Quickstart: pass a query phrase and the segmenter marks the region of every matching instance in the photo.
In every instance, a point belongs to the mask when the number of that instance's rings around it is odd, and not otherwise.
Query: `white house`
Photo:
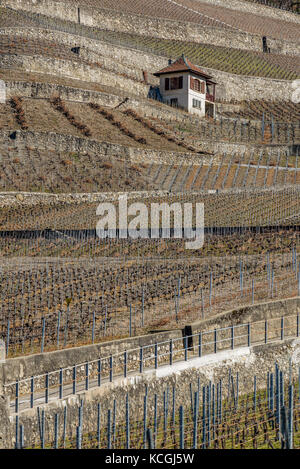
[[[193,64],[183,55],[173,63],[169,59],[169,65],[158,72],[154,73],[155,76],[160,77],[160,92],[164,101],[172,106],[177,106],[197,115],[215,117],[215,88],[216,82],[213,81],[211,76],[207,75],[197,66]]]

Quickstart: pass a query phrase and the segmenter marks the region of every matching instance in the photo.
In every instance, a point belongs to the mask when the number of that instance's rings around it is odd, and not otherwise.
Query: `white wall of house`
[[[190,85],[191,81],[191,77],[197,79],[201,82],[203,82],[206,84],[205,80],[201,80],[201,78],[195,74],[188,72],[175,73],[165,74],[160,76],[160,90],[161,94],[166,101],[170,104],[172,99],[177,99],[178,105],[180,107],[186,109],[189,113],[196,114],[200,116],[205,116],[205,110],[206,88],[204,93],[199,92],[191,89]],[[183,85],[182,89],[170,90],[165,90],[165,79],[167,78],[171,79],[172,78],[180,77],[181,75],[183,78]]]
[[[178,102],[178,106],[188,110],[188,98],[189,76],[189,72],[184,72],[182,73],[177,73],[165,74],[160,76],[160,91],[164,99],[167,100],[171,105],[171,99],[176,99],[177,97]],[[182,89],[172,90],[165,90],[165,79],[167,78],[171,79],[172,78],[180,77],[181,75],[183,78],[183,85]]]
[[[205,116],[205,106],[206,88],[206,84],[205,80],[201,80],[199,76],[192,74],[189,75],[188,92],[188,107],[187,109],[189,113],[197,114],[197,115],[201,116]],[[197,79],[201,82],[205,83],[204,93],[201,93],[192,89],[191,89],[190,85],[191,77]],[[194,104],[195,102],[196,106]]]

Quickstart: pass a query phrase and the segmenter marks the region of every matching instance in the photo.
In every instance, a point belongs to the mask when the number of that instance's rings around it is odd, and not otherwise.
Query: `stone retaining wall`
[[[107,158],[116,157],[120,159],[139,163],[143,162],[150,163],[156,163],[169,165],[181,163],[185,165],[204,163],[208,165],[213,157],[215,164],[219,162],[220,155],[229,152],[235,151],[240,154],[251,149],[258,150],[264,150],[271,155],[277,155],[279,149],[288,153],[290,148],[288,145],[250,145],[235,143],[204,141],[201,142],[201,151],[211,153],[211,156],[206,156],[200,153],[186,153],[162,151],[151,149],[144,149],[133,147],[127,147],[117,144],[97,141],[92,139],[51,132],[38,132],[17,130],[16,137],[13,141],[14,146],[21,152],[26,147],[36,148],[40,150],[46,150],[50,149],[56,152],[74,152],[95,154],[102,155]],[[0,133],[0,144],[6,146],[11,146],[12,142],[9,137],[12,131],[6,131],[2,130]],[[0,156],[0,161],[4,161],[3,157]]]
[[[227,387],[229,367],[233,378],[239,372],[239,394],[249,393],[253,385],[253,376],[256,376],[257,389],[265,389],[267,372],[274,372],[275,360],[281,369],[285,370],[289,369],[290,358],[292,361],[292,373],[294,377],[298,376],[300,340],[290,340],[285,342],[262,346],[240,349],[226,355],[222,354],[210,358],[204,357],[198,360],[190,367],[188,361],[186,367],[180,369],[175,365],[166,367],[142,375],[138,374],[127,378],[120,378],[112,383],[103,384],[100,388],[95,388],[61,400],[57,400],[40,406],[38,415],[37,407],[19,412],[19,424],[24,425],[24,446],[41,445],[38,424],[42,408],[45,412],[45,441],[53,444],[54,436],[54,417],[57,413],[59,417],[59,434],[61,438],[64,408],[67,408],[67,437],[75,437],[78,423],[78,409],[82,400],[83,406],[83,434],[89,432],[95,432],[97,428],[97,403],[101,404],[101,428],[106,428],[108,410],[113,408],[113,401],[116,400],[116,424],[125,420],[125,400],[128,392],[130,411],[130,421],[141,420],[146,385],[148,390],[147,410],[149,418],[153,416],[154,408],[154,395],[157,394],[157,403],[158,415],[163,409],[163,392],[169,389],[169,399],[171,399],[173,385],[176,390],[176,400],[175,409],[177,414],[179,405],[185,406],[185,412],[190,411],[191,402],[190,389],[194,392],[198,387],[198,378],[201,386],[207,385],[210,381],[217,383],[221,378]],[[4,402],[0,407],[1,429],[2,437],[0,445],[6,448],[12,448],[15,442],[15,420],[13,416],[8,416],[7,406]]]
[[[61,77],[68,77],[72,79],[76,79],[98,83],[128,92],[135,95],[140,96],[147,97],[149,89],[148,85],[140,83],[132,79],[116,75],[112,72],[106,71],[100,67],[94,67],[74,61],[68,60],[56,59],[48,57],[20,55],[16,56],[0,54],[1,68],[6,69],[20,70],[29,73],[40,73],[54,75]]]
[[[210,161],[210,157],[205,157],[201,154],[193,153],[160,151],[152,149],[145,149],[133,147],[127,147],[117,144],[106,142],[102,142],[83,137],[78,137],[66,134],[61,134],[50,132],[36,132],[17,130],[16,137],[13,142],[16,146],[21,150],[27,146],[45,150],[51,149],[58,152],[83,152],[100,154],[107,158],[114,157],[124,160],[135,162],[148,162],[170,164],[177,164],[184,161],[186,164],[195,163],[202,161],[206,162]],[[12,131],[2,131],[0,133],[0,143],[9,146],[12,142],[9,138]]]
[[[0,35],[25,38],[28,40],[41,40],[57,44],[61,44],[70,48],[80,46],[80,59],[93,63],[100,63],[103,67],[114,71],[118,74],[125,73],[136,80],[143,81],[144,77],[142,71],[147,69],[150,73],[157,70],[148,66],[143,52],[135,50],[135,54],[133,54],[131,49],[84,37],[63,32],[37,28],[23,27],[24,28],[4,28],[0,29]],[[154,84],[159,84],[159,79],[151,75],[149,75],[150,81]],[[158,57],[158,64],[160,62]]]
[[[73,204],[88,203],[108,201],[117,201],[120,194],[124,194],[124,192],[78,193],[65,193],[57,194],[37,192],[0,192],[0,207],[19,205],[26,205],[33,206],[36,204],[50,205],[54,203],[66,203]],[[250,192],[262,194],[265,192],[286,190],[287,188],[295,190],[295,185],[285,185],[284,187],[272,186],[264,188],[259,188],[251,187],[246,189],[242,188],[219,189],[218,194],[244,194],[246,191],[248,195]],[[171,193],[167,191],[132,191],[127,193],[129,200],[145,198],[162,197],[168,196]],[[189,194],[194,195],[205,195],[209,192],[203,189],[202,191],[192,192]],[[211,194],[215,192],[212,189]]]

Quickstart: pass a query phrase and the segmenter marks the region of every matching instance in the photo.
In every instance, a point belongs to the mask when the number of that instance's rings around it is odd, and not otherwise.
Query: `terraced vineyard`
[[[68,77],[62,77],[54,75],[50,75],[45,73],[33,73],[23,71],[4,69],[0,69],[0,78],[6,82],[15,81],[24,82],[32,84],[40,83],[45,84],[56,84],[65,86],[69,86],[74,88],[78,88],[85,90],[95,91],[104,93],[108,93],[115,96],[116,90],[113,86],[110,86],[93,82],[85,81]],[[123,97],[130,95],[132,94],[126,92],[126,93],[122,90],[118,90],[118,96]]]
[[[129,67],[125,68],[125,72],[122,71],[120,64],[111,68],[103,63],[101,54],[91,53],[89,50],[82,47],[80,49],[80,54],[73,48],[66,45],[47,40],[36,39],[27,39],[18,35],[15,36],[2,34],[0,37],[0,54],[7,55],[29,56],[33,58],[39,57],[42,58],[46,57],[67,61],[71,64],[73,62],[80,64],[87,65],[94,69],[100,69],[107,72],[113,72],[116,76],[126,77],[129,79],[139,83],[143,83],[142,74],[141,72],[132,71]]]
[[[201,143],[213,138],[217,141],[230,142],[242,142],[250,144],[265,144],[272,143],[283,144],[298,143],[300,140],[300,128],[299,121],[276,121],[274,118],[268,119],[268,114],[264,119],[264,129],[262,121],[254,120],[247,120],[240,117],[223,119],[221,114],[220,118],[215,120],[191,118],[183,116],[181,122],[166,119],[153,118],[152,121],[158,130],[170,133],[180,133],[181,137],[191,141],[196,145],[201,147]],[[253,145],[252,149],[255,153],[263,151],[263,147],[257,148]]]
[[[272,227],[264,229],[260,235],[260,229],[243,227],[234,229],[230,227],[219,227],[211,231],[218,234],[209,235],[210,229],[206,232],[204,244],[202,250],[186,250],[184,241],[169,239],[165,241],[157,240],[131,240],[127,242],[115,240],[108,243],[96,238],[93,229],[89,235],[84,232],[65,230],[53,230],[49,229],[36,233],[3,233],[0,239],[0,250],[3,258],[21,258],[27,255],[37,260],[41,256],[66,257],[70,256],[76,258],[95,256],[95,258],[110,257],[114,259],[131,258],[147,259],[160,256],[163,251],[166,259],[197,258],[204,258],[208,256],[223,256],[224,252],[230,255],[248,252],[252,254],[265,253],[269,251],[280,251],[287,252],[298,244],[298,228],[289,230],[283,227],[277,229]],[[271,240],[276,233],[276,241]]]
[[[176,58],[184,53],[191,61],[200,66],[210,68],[240,75],[254,76],[258,76],[288,80],[292,80],[300,76],[300,63],[297,57],[293,57],[286,55],[273,54],[273,53],[268,54],[252,51],[248,51],[200,43],[185,42],[147,37],[134,34],[101,30],[63,21],[57,18],[53,19],[26,13],[25,15],[25,22],[29,14],[30,21],[34,21],[36,25],[41,27],[46,26],[50,29],[65,30],[84,36],[88,36],[102,41],[125,46],[167,57]],[[53,54],[53,49],[45,47],[45,54]],[[22,14],[16,13],[19,17],[19,22],[22,22],[23,18]],[[21,50],[28,50],[27,45],[21,45]]]
[[[181,327],[205,317],[210,318],[222,312],[255,302],[259,303],[272,299],[290,298],[299,295],[295,263],[296,249],[290,251],[285,251],[255,255],[244,255],[232,256],[179,260],[121,260],[89,259],[85,257],[76,261],[71,258],[58,259],[52,258],[43,259],[40,251],[38,261],[15,259],[3,262],[1,278],[2,290],[0,336],[7,341],[7,351],[13,356],[38,352],[42,346],[45,351],[59,349],[58,332],[65,338],[61,347],[89,344],[93,340],[102,342],[116,338],[141,335],[163,327]],[[155,255],[152,242],[151,256]],[[290,245],[295,242],[291,236]]]
[[[177,192],[186,191],[209,190],[232,189],[236,188],[273,187],[277,185],[288,185],[299,184],[300,180],[300,168],[296,171],[288,166],[289,157],[286,157],[286,165],[281,167],[275,166],[271,166],[261,162],[261,167],[256,164],[251,164],[251,157],[242,161],[234,158],[234,156],[227,157],[224,155],[219,165],[215,164],[185,165],[151,165],[149,176],[155,184],[163,190]]]
[[[57,0],[57,15],[62,5],[74,13],[74,22],[35,13],[39,2],[28,11],[0,7],[0,78],[7,83],[7,94],[0,104],[0,338],[5,342],[6,362],[0,365],[1,415],[7,412],[7,423],[0,422],[0,446],[37,447],[40,434],[42,447],[139,448],[146,447],[146,429],[153,430],[155,448],[276,448],[290,445],[294,430],[294,446],[299,448],[298,364],[287,355],[298,351],[299,315],[287,318],[285,307],[296,305],[300,295],[300,224],[299,105],[292,95],[292,81],[300,77],[300,62],[295,53],[300,37],[296,16],[266,8],[199,0]],[[156,89],[159,81],[153,74],[171,59],[184,55],[218,81],[215,118],[200,117],[164,103]],[[143,349],[149,366],[169,365],[171,375],[147,374],[154,389],[176,378],[172,370],[173,338],[180,336],[174,349],[176,360],[203,359],[202,346],[208,347],[210,373],[223,368],[216,384],[203,380],[203,402],[201,407],[199,380],[196,393],[182,388],[175,414],[175,388],[172,415],[168,414],[169,388],[157,409],[157,394],[147,415],[148,390],[143,396]],[[128,345],[132,352],[128,369],[135,385],[135,416],[130,419],[128,395],[132,380],[125,381],[128,388],[118,396],[123,408],[116,413],[115,380],[119,371],[118,354],[126,380]],[[89,379],[105,381],[100,405],[108,398],[113,404],[112,415],[109,407],[105,426],[96,389],[84,414],[89,421],[82,435],[82,399],[89,399]],[[109,225],[111,237],[101,237],[99,204],[105,202],[116,216],[116,226]],[[230,371],[227,396],[221,394],[225,367],[225,349],[232,354],[234,371],[241,370],[241,387]],[[225,320],[231,339],[221,334],[218,350],[216,329],[211,330],[215,343],[201,339],[207,324],[222,325]],[[248,326],[247,344],[234,332],[245,314],[247,322],[259,315],[259,332]],[[238,361],[245,352],[260,371],[252,393],[247,360]],[[290,369],[289,383],[276,365],[276,386],[270,372],[276,355]],[[186,243],[203,222],[204,241],[201,247]],[[127,226],[140,229],[140,233],[125,232],[118,216],[125,214],[124,193],[127,197]],[[283,430],[278,413],[284,404],[289,411],[289,433]],[[197,353],[187,339],[194,327],[200,327]],[[194,383],[203,371],[187,367],[179,379],[192,376]],[[168,337],[167,347],[157,360],[157,337]],[[132,360],[141,365],[139,379],[135,380]],[[258,52],[266,35],[270,53]],[[205,43],[171,39],[196,38],[197,30]],[[204,221],[194,209],[200,202],[204,207]],[[136,227],[133,218],[142,212],[147,214]],[[153,220],[159,221],[161,230],[151,231]],[[51,415],[45,423],[48,403],[52,405]],[[90,27],[83,24],[88,19],[87,7],[91,13]],[[224,340],[231,340],[231,350],[224,348]],[[231,39],[243,49],[230,48]],[[258,353],[256,339],[263,329]],[[181,213],[181,232],[175,231]],[[262,371],[269,371],[266,384]],[[170,217],[162,210],[169,205]],[[193,207],[191,217],[184,209]],[[54,381],[59,395],[54,397]],[[34,416],[34,402],[39,410]],[[179,350],[183,338],[185,349]]]
[[[83,192],[118,191],[156,189],[157,187],[145,173],[144,164],[129,163],[116,158],[108,159],[101,155],[97,157],[93,154],[73,152],[58,154],[50,150],[38,150],[31,147],[21,151],[16,149],[15,157],[10,160],[5,160],[0,164],[1,170],[0,188],[4,191],[16,190],[20,191],[62,193],[75,192]],[[20,155],[27,156],[26,163],[22,163]]]
[[[128,200],[144,202],[150,212],[152,203],[161,203],[166,202],[170,204],[177,202],[204,203],[205,207],[205,227],[216,227],[279,226],[283,225],[288,226],[297,225],[299,221],[299,186],[284,188],[262,189],[222,191],[211,193],[207,191],[186,193],[161,193],[153,192],[138,194],[129,194]],[[87,194],[84,198],[74,197],[73,194],[58,196],[45,196],[33,202],[27,201],[23,198],[14,198],[14,202],[9,200],[5,205],[5,197],[1,204],[0,220],[3,231],[16,230],[43,230],[49,228],[61,230],[95,230],[96,219],[95,221],[96,209],[100,201],[112,201],[113,204],[118,205],[118,199],[117,194],[97,194],[94,198]]]
[[[300,129],[298,123],[274,122],[273,135],[268,132],[267,122],[263,141],[260,122],[224,119],[214,121],[193,119],[182,113],[183,120],[169,121],[152,117],[148,118],[130,109],[123,111],[88,103],[60,102],[59,106],[53,104],[55,98],[39,100],[15,97],[5,104],[0,104],[0,128],[10,133],[1,135],[0,187],[6,191],[12,191],[91,192],[118,190],[149,190],[158,189],[178,191],[280,186],[298,183],[300,173],[297,149],[293,155],[291,147],[263,147],[274,143],[289,144],[300,142]],[[15,130],[35,131],[37,137],[49,131],[54,132],[65,137],[72,134],[75,138],[90,136],[95,141],[119,144],[125,156],[108,158],[105,154],[105,149],[90,146],[88,150],[62,151],[54,144],[46,149],[39,143],[20,142]],[[129,163],[126,159],[125,146],[143,150],[152,149],[175,153],[180,161],[172,164],[150,162],[145,156]],[[212,137],[220,142],[238,144],[225,151],[211,148],[209,142]],[[191,163],[184,162],[183,157],[193,158]],[[259,144],[251,148],[250,142]],[[238,146],[244,142],[246,146]]]
[[[22,112],[27,123],[31,131],[44,131],[60,133],[64,133],[69,135],[91,137],[99,141],[104,141],[127,146],[146,148],[154,148],[161,150],[184,152],[194,151],[194,148],[184,148],[181,142],[171,138],[165,139],[163,130],[158,133],[146,128],[142,123],[137,123],[130,115],[126,115],[121,111],[84,103],[69,102],[67,103],[60,101],[59,105],[55,104],[58,98],[56,95],[49,99],[42,99],[38,100],[27,98],[21,100]],[[5,104],[0,104],[0,129],[7,130],[16,130],[22,128],[18,121],[14,107],[14,102],[11,100]],[[88,135],[84,134],[87,130]]]
[[[38,40],[29,40],[21,37],[9,35],[9,36],[0,34],[0,54],[23,55],[37,55],[45,57],[54,57],[66,60],[74,60],[88,64],[90,63],[80,58],[82,57],[77,57],[70,49],[63,45],[52,42],[44,41],[40,39]]]
[[[283,188],[267,191],[238,191],[231,193],[209,194],[192,194],[191,196],[184,194],[172,195],[167,197],[168,202],[172,203],[178,200],[182,202],[202,202],[207,205],[206,218],[206,226],[268,226],[274,224],[295,224],[288,222],[288,218],[294,217],[296,218],[292,221],[296,223],[299,207],[299,189],[287,189]],[[90,228],[90,222],[86,225],[90,213],[94,214],[94,206],[83,203],[78,205],[79,211],[76,218],[76,207],[74,212],[75,220],[66,219],[67,227],[73,227],[77,221],[77,227]],[[149,196],[144,200],[147,205],[153,202],[164,202],[165,196],[158,196],[154,193]],[[56,226],[57,219],[54,213],[53,216],[54,226]],[[83,211],[87,210],[87,217],[83,217]],[[66,223],[62,223],[62,217],[60,223],[66,228]],[[240,205],[241,200],[243,200],[242,208]],[[23,225],[28,226],[28,221]],[[83,223],[79,223],[80,218]],[[59,208],[58,213],[62,210]],[[224,210],[226,206],[226,213]]]
[[[229,375],[229,396],[223,399],[219,396],[221,381],[214,384],[210,383],[205,386],[196,386],[197,391],[193,395],[191,390],[191,404],[179,406],[176,397],[177,387],[173,387],[173,399],[169,386],[159,395],[151,393],[145,397],[145,406],[144,417],[135,419],[129,416],[136,413],[136,404],[132,396],[127,396],[126,405],[126,414],[121,421],[116,422],[116,400],[113,408],[109,410],[109,415],[103,415],[98,404],[98,418],[102,417],[100,425],[92,431],[84,432],[79,438],[73,433],[66,436],[61,436],[61,430],[55,439],[49,435],[46,441],[27,447],[31,449],[45,448],[68,449],[139,449],[148,448],[152,444],[152,449],[184,450],[191,449],[243,449],[280,449],[287,448],[289,439],[293,440],[293,448],[298,450],[300,446],[299,425],[300,414],[299,410],[297,382],[293,379],[293,386],[286,382],[291,397],[284,397],[285,406],[293,416],[293,422],[289,424],[290,434],[279,435],[282,426],[276,405],[273,400],[277,399],[278,391],[269,396],[269,382],[266,388],[257,391],[254,383],[254,391],[249,391],[237,397],[238,378],[234,377],[232,387]],[[51,417],[46,415],[48,427],[53,428],[53,423]],[[170,407],[163,399],[169,398],[169,393],[171,402]],[[155,408],[154,412],[147,411],[147,405]],[[85,422],[85,418],[80,418],[81,425]],[[110,420],[112,413],[113,417],[113,425]],[[185,456],[191,456],[186,451]],[[118,401],[118,408],[122,405]],[[190,462],[187,457],[186,464]]]
[[[219,6],[216,9],[214,5],[203,3],[196,0],[165,0],[162,2],[158,0],[153,0],[150,5],[146,0],[126,0],[121,3],[116,0],[88,0],[83,2],[78,0],[75,5],[87,6],[91,8],[102,9],[102,8],[136,15],[140,15],[158,18],[165,18],[177,21],[182,21],[196,23],[206,26],[210,26],[218,28],[227,28],[235,30],[246,31],[255,34],[264,35],[266,29],[271,37],[279,38],[293,41],[299,39],[299,31],[297,25],[290,22],[283,21],[258,15],[235,10],[233,15],[231,9]],[[66,0],[55,0],[59,3],[66,3]]]
[[[265,54],[258,52],[250,51],[246,52],[242,50],[211,45],[152,38],[145,38],[132,35],[127,36],[128,45],[168,57],[174,58],[184,54],[194,63],[200,66],[223,71],[229,73],[233,73],[238,75],[259,76],[289,80],[297,78],[300,74],[300,63],[298,59],[287,56],[283,56],[276,54]]]
[[[300,12],[298,4],[292,0],[245,0],[252,3],[256,3],[269,6],[269,7],[278,8],[295,13],[299,13]]]
[[[233,104],[231,111],[223,109],[221,104],[219,107],[219,112],[222,116],[230,118],[241,118],[255,120],[262,120],[263,116],[266,119],[272,119],[282,122],[299,122],[300,116],[300,105],[296,103],[288,102],[283,103],[279,101],[269,101],[257,99],[250,101],[241,101],[234,106]]]

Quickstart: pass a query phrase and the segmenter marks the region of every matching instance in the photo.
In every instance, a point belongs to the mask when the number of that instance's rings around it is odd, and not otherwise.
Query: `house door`
[[[214,115],[214,104],[211,103],[206,101],[205,104],[205,116],[208,117],[212,117],[213,119]]]

